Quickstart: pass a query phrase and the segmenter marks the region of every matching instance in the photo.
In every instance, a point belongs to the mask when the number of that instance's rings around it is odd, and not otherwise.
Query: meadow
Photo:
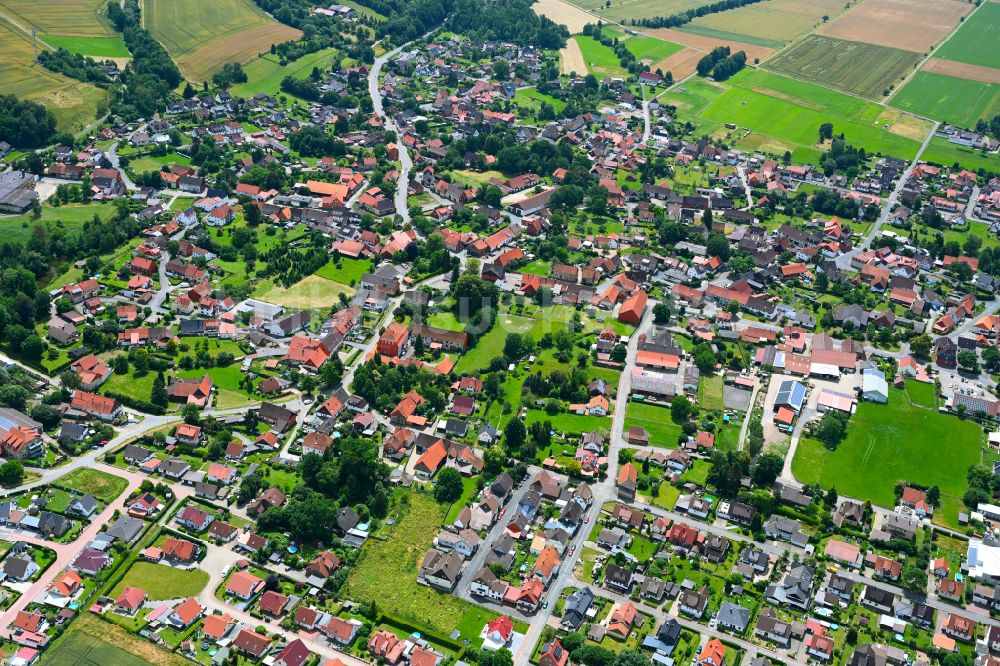
[[[533,111],[538,109],[543,102],[549,104],[558,115],[566,107],[566,102],[562,100],[540,92],[536,88],[532,87],[517,90],[513,102],[524,109]]]
[[[34,62],[34,51],[29,37],[6,21],[0,21],[0,77],[4,94],[12,94],[32,100],[49,108],[55,116],[60,130],[77,131],[95,118],[96,108],[106,94],[99,88],[53,73]]]
[[[151,0],[146,6],[146,26],[171,54],[184,74],[198,80],[206,80],[225,63],[236,62],[244,63],[269,50],[271,45],[300,37],[301,32],[273,20],[248,0],[220,0],[208,3],[197,0]]]
[[[918,71],[890,100],[891,105],[900,109],[964,127],[974,127],[978,120],[990,118],[1000,112],[1000,85],[987,83],[922,71]]]
[[[816,163],[822,155],[815,147],[819,125],[832,121],[836,133],[845,133],[848,141],[854,145],[862,146],[870,153],[883,153],[911,160],[919,147],[918,137],[925,136],[931,123],[841,93],[759,70],[744,70],[724,84],[715,84],[702,80],[692,80],[660,99],[677,106],[682,120],[689,116],[705,132],[719,131],[725,123],[734,123],[740,128],[750,128],[754,133],[745,138],[741,130],[737,134],[741,146],[779,153],[790,149],[795,161]]]
[[[40,38],[55,48],[63,48],[70,52],[99,59],[106,58],[129,58],[130,54],[121,36],[106,37],[85,37],[75,36],[45,35]]]
[[[283,66],[278,56],[268,53],[253,59],[244,65],[244,70],[248,77],[248,81],[231,87],[231,93],[236,96],[250,97],[258,93],[273,94],[280,92],[280,81],[288,75],[301,80],[310,75],[314,67],[318,67],[322,70],[330,66],[334,59],[341,55],[337,48],[328,48],[304,56]]]
[[[272,286],[256,296],[263,300],[290,308],[309,309],[325,309],[338,303],[338,296],[342,293],[350,297],[354,295],[355,290],[338,282],[332,281],[318,275],[311,275],[288,287]]]
[[[44,0],[0,0],[0,10],[21,25],[34,27],[40,35],[67,35],[87,37],[111,37],[116,35],[112,25],[106,15],[107,3],[103,0]]]
[[[751,38],[762,39],[773,45],[793,41],[822,22],[824,16],[833,17],[843,11],[843,4],[835,0],[817,0],[810,2],[800,2],[796,0],[766,0],[762,2],[697,18],[685,27],[686,31],[707,28],[740,35],[740,39],[746,41]]]
[[[873,99],[881,99],[885,93],[916,65],[919,55],[909,51],[814,35],[810,35],[766,62],[767,68],[789,76]]]
[[[650,444],[657,447],[676,448],[678,443],[678,439],[682,431],[681,427],[673,422],[669,407],[632,401],[628,403],[624,425],[625,435],[631,426],[639,426],[646,429],[650,436]]]
[[[620,62],[613,50],[590,37],[581,35],[573,38],[579,46],[585,63],[589,72],[600,78],[604,76],[621,77],[627,72],[620,66]]]
[[[34,226],[38,224],[44,225],[51,231],[61,229],[70,232],[77,231],[83,227],[84,223],[91,221],[96,214],[104,220],[114,214],[114,207],[106,204],[93,203],[91,204],[72,204],[56,207],[43,205],[41,209],[42,213],[39,219],[35,220],[30,213],[0,218],[0,237],[7,241],[24,242],[30,238]]]
[[[89,493],[102,502],[111,503],[123,493],[128,485],[127,479],[112,474],[89,468],[79,468],[59,479],[59,485],[70,490],[74,490],[81,493]]]
[[[1000,68],[1000,2],[984,2],[935,53],[935,57],[969,64],[995,68]]]
[[[977,424],[920,405],[927,404],[926,395],[918,391],[911,400],[904,391],[892,388],[886,406],[862,401],[851,419],[846,438],[833,452],[817,440],[803,436],[795,452],[792,468],[797,480],[803,483],[819,483],[826,487],[835,487],[843,494],[888,507],[893,505],[895,483],[905,480],[929,486],[938,484],[943,494],[958,499],[966,492],[966,474],[968,467],[980,461],[981,434]]]
[[[923,160],[950,167],[956,163],[971,170],[983,169],[995,173],[1000,172],[1000,161],[995,154],[990,155],[974,149],[952,143],[946,139],[936,136],[931,141],[921,156]]]
[[[124,591],[125,587],[136,587],[146,591],[150,599],[158,600],[183,598],[200,594],[209,581],[209,574],[199,569],[186,570],[149,562],[135,562],[119,583],[108,593],[115,599]]]

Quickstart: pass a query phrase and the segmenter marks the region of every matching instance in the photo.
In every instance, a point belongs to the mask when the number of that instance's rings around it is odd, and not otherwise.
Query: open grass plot
[[[992,2],[984,2],[935,53],[936,57],[959,62],[1000,69],[1000,3]]]
[[[113,589],[111,593],[112,598],[117,598],[126,587],[136,587],[145,590],[150,598],[154,600],[183,598],[200,594],[208,583],[209,574],[199,569],[186,570],[154,563],[139,561],[132,566],[123,578]]]
[[[893,489],[898,481],[905,480],[929,486],[938,485],[944,495],[959,499],[966,492],[966,473],[969,466],[980,461],[981,434],[977,424],[911,404],[899,389],[890,389],[889,402],[885,406],[863,401],[851,419],[846,438],[833,452],[817,440],[804,438],[799,442],[792,465],[797,480],[803,483],[819,483],[825,487],[836,487],[838,492],[889,507],[894,501]],[[927,396],[917,396],[919,401]]]
[[[704,376],[700,377],[698,389],[698,405],[704,409],[721,411],[725,409],[724,398],[724,383],[722,375]]]
[[[613,50],[588,36],[577,36],[573,38],[579,46],[583,59],[588,71],[599,78],[604,76],[621,77],[626,76],[626,70],[621,67],[619,59]]]
[[[65,35],[95,37],[113,36],[116,34],[107,16],[107,3],[101,0],[3,0],[0,3],[0,12],[4,13],[23,26],[35,28],[40,35]]]
[[[63,48],[70,52],[99,59],[104,58],[127,58],[131,57],[122,37],[118,36],[108,37],[86,37],[74,36],[46,35],[41,38],[48,44],[56,48]]]
[[[734,123],[738,128],[748,128],[754,133],[745,138],[742,131],[737,133],[740,143],[755,148],[791,150],[808,161],[817,160],[821,155],[815,148],[819,126],[825,122],[832,122],[836,133],[843,132],[850,143],[863,147],[870,153],[883,153],[911,160],[919,147],[919,141],[911,137],[930,131],[930,123],[908,115],[828,89],[759,70],[744,70],[724,84],[715,84],[702,80],[687,81],[682,88],[667,94],[662,99],[668,103],[677,103],[682,120],[690,111],[695,123],[708,120],[708,128],[719,129],[724,123]]]
[[[357,284],[365,273],[371,270],[372,266],[371,261],[367,259],[361,259],[341,258],[339,266],[332,261],[320,268],[315,274],[328,280],[331,280],[346,285],[353,286]]]
[[[55,207],[44,204],[41,209],[41,217],[36,221],[30,213],[22,215],[0,218],[0,236],[6,241],[24,242],[31,237],[31,228],[40,223],[51,230],[60,229],[71,232],[79,231],[86,222],[91,221],[96,215],[103,219],[111,217],[115,211],[113,205],[93,203],[91,204],[72,204]]]
[[[128,481],[124,478],[98,470],[90,468],[79,468],[59,479],[58,484],[63,487],[82,493],[90,493],[101,502],[110,503],[116,499],[124,492],[128,485]]]
[[[480,337],[473,347],[465,352],[460,358],[455,368],[455,372],[459,374],[478,371],[488,367],[493,358],[502,356],[503,348],[507,334],[512,333],[526,334],[530,332],[536,323],[533,319],[502,313],[497,315],[497,319],[490,331]]]
[[[184,74],[199,80],[206,80],[226,62],[246,62],[270,49],[271,45],[298,38],[302,32],[274,21],[248,0],[218,0],[214,2],[202,2],[198,0],[152,0],[146,4],[146,26],[171,54]]]
[[[772,44],[792,41],[821,24],[824,16],[834,17],[843,11],[844,4],[838,0],[815,0],[808,2],[797,0],[763,0],[765,1],[722,12],[718,12],[694,19],[686,28],[690,29],[703,27],[740,35],[746,40],[750,38],[764,39]]]
[[[1000,112],[1000,85],[928,72],[921,69],[910,80],[889,102],[892,106],[931,118],[965,127],[974,127],[978,120],[990,118]]]
[[[624,426],[626,433],[631,426],[638,426],[646,429],[650,435],[650,444],[657,447],[676,448],[679,436],[682,432],[681,427],[673,422],[669,407],[633,401],[628,403]]]
[[[515,93],[514,102],[520,107],[527,110],[534,111],[540,108],[543,102],[550,105],[558,115],[566,107],[566,102],[562,100],[540,92],[534,87],[529,88],[520,89]]]
[[[357,564],[348,576],[344,596],[353,600],[374,602],[384,611],[447,635],[460,626],[463,618],[474,607],[452,595],[419,584],[415,578],[426,551],[431,547],[435,535],[443,523],[448,507],[439,505],[428,495],[409,492],[409,506],[402,508],[403,514],[391,528],[385,540],[370,539],[363,548]],[[495,617],[487,612],[488,619]]]
[[[273,286],[259,296],[262,300],[290,308],[311,309],[326,309],[338,303],[338,295],[344,293],[349,297],[354,295],[355,290],[337,282],[315,275],[311,275],[288,287]]]
[[[814,35],[810,35],[766,62],[769,69],[800,79],[831,87],[873,99],[879,99],[915,66],[920,56],[910,51]]]
[[[328,48],[306,55],[299,59],[282,66],[278,56],[267,53],[249,61],[243,68],[249,80],[245,83],[237,84],[231,88],[232,95],[249,97],[258,93],[275,94],[280,91],[280,81],[287,76],[299,79],[307,78],[316,66],[322,70],[330,66],[334,58],[340,56],[340,51],[335,48]]]
[[[965,168],[972,170],[984,169],[995,172],[1000,168],[996,154],[988,154],[982,151],[952,143],[942,137],[934,137],[922,155],[923,160],[950,167],[956,163]]]
[[[581,415],[573,413],[559,413],[552,416],[543,410],[532,409],[528,411],[525,425],[529,426],[537,422],[550,421],[553,430],[557,433],[565,433],[573,435],[577,435],[594,430],[608,433],[613,425],[611,416]]]
[[[96,87],[51,72],[34,61],[34,51],[29,37],[6,21],[0,20],[0,80],[3,94],[13,94],[39,103],[49,108],[55,116],[60,130],[77,131],[94,119],[98,103],[104,96],[104,92]],[[6,10],[0,5],[0,11]]]

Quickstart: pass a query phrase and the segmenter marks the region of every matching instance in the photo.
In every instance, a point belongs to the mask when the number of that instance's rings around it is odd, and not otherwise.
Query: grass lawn
[[[682,432],[681,427],[673,422],[669,408],[657,405],[632,401],[628,403],[624,426],[626,431],[632,426],[639,426],[644,428],[650,433],[650,444],[657,447],[676,448],[679,436]]]
[[[500,314],[491,330],[480,337],[475,346],[465,352],[461,357],[456,365],[455,370],[458,374],[477,371],[488,367],[493,358],[502,355],[503,348],[507,334],[515,332],[523,334],[529,333],[535,324],[535,320],[508,314]]]
[[[68,630],[43,653],[39,663],[45,666],[93,666],[98,664],[110,666],[144,666],[151,664],[166,666],[183,666],[191,664],[187,660],[119,627],[89,614],[83,614],[74,620]]]
[[[544,276],[548,276],[550,272],[551,268],[550,262],[541,259],[537,259],[520,268],[519,271],[523,274],[530,274]]]
[[[593,569],[596,558],[600,555],[599,551],[586,547],[585,546],[581,552],[578,566],[581,568],[581,580],[588,583],[594,583]]]
[[[426,324],[430,326],[455,331],[462,331],[466,328],[463,323],[459,321],[453,313],[448,311],[443,311],[432,314],[426,318]]]
[[[715,375],[711,376],[701,376],[698,388],[698,403],[703,409],[723,411],[725,407],[724,402],[724,384],[722,375]]]
[[[445,517],[446,511],[428,495],[409,492],[409,506],[403,508],[404,514],[392,528],[386,541],[371,539],[364,547],[357,563],[347,579],[343,595],[354,600],[375,602],[383,610],[446,635],[459,628],[471,633],[464,638],[476,639],[483,625],[473,628],[469,620],[461,627],[469,611],[475,611],[490,620],[496,615],[474,607],[452,595],[443,593],[418,583],[416,578],[419,567]]]
[[[87,468],[79,468],[60,478],[58,482],[60,486],[82,493],[89,493],[102,502],[111,503],[123,493],[129,484],[126,479],[99,470]]]
[[[706,485],[708,473],[711,467],[711,463],[701,459],[697,459],[692,462],[691,466],[681,477],[682,481],[692,482],[702,486]]]
[[[325,310],[338,303],[338,295],[343,293],[350,297],[354,295],[355,290],[341,283],[315,275],[311,275],[288,287],[271,286],[256,296],[265,301],[290,308],[309,309],[321,309]]]
[[[137,587],[145,590],[150,598],[156,600],[181,598],[198,595],[208,584],[209,574],[199,569],[185,570],[149,562],[136,562],[117,585],[113,589],[110,596],[116,599],[126,587]]]
[[[147,155],[130,160],[128,167],[135,173],[159,171],[163,165],[175,165],[190,166],[190,158],[175,152],[160,156],[155,156]]]
[[[311,74],[313,67],[320,67],[321,70],[331,65],[334,57],[341,55],[337,48],[328,48],[317,52],[307,55],[284,66],[281,65],[279,56],[266,54],[252,60],[244,65],[244,69],[249,81],[233,86],[230,91],[235,96],[250,97],[258,93],[277,94],[280,90],[280,81],[288,75],[298,79],[306,78]]]
[[[672,510],[679,496],[679,490],[674,486],[668,483],[664,482],[660,484],[657,496],[649,498],[651,504],[668,510]]]
[[[326,279],[343,284],[353,286],[360,282],[362,275],[371,270],[371,261],[367,259],[354,259],[342,257],[340,261],[340,267],[336,266],[332,261],[328,263],[318,270],[315,274]]]
[[[652,559],[658,548],[658,544],[643,537],[637,536],[633,539],[633,543],[626,550],[636,557],[639,562],[646,562]]]
[[[549,104],[558,115],[566,107],[566,102],[562,100],[540,92],[533,87],[519,90],[515,93],[514,102],[521,107],[533,111],[539,108],[543,102]]]
[[[890,388],[889,403],[884,405],[862,402],[851,419],[846,438],[835,451],[830,451],[818,440],[804,438],[799,442],[792,465],[797,479],[803,483],[820,483],[852,497],[869,500],[882,506],[892,506],[894,499],[893,488],[898,481],[905,480],[929,486],[938,484],[944,496],[959,498],[966,492],[966,473],[969,466],[980,461],[981,432],[976,424],[928,409],[910,405],[900,390]]]
[[[608,417],[562,413],[553,416],[542,410],[529,409],[524,425],[529,426],[536,422],[550,421],[553,429],[557,432],[575,434],[596,430],[606,433],[611,429],[612,419]]]
[[[476,479],[471,477],[462,477],[462,482],[463,488],[461,497],[457,501],[453,503],[446,516],[445,523],[450,525],[455,521],[462,510],[478,493],[478,485]]]
[[[930,409],[937,409],[936,392],[935,385],[928,383],[920,382],[912,380],[906,380],[905,387],[905,394],[912,404]]]
[[[31,213],[0,218],[0,236],[6,241],[23,242],[30,238],[31,228],[40,223],[51,230],[61,229],[71,232],[80,231],[86,222],[90,222],[94,218],[95,214],[104,219],[111,217],[116,210],[113,206],[106,204],[70,204],[57,207],[46,205],[42,206],[40,220],[34,220]]]

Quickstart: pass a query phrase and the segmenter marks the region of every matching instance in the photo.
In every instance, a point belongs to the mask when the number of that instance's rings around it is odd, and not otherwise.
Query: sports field
[[[964,21],[952,37],[935,52],[936,57],[959,62],[1000,69],[1000,3],[986,1],[971,17]]]
[[[802,438],[796,450],[792,468],[798,482],[819,483],[825,487],[835,487],[840,493],[888,507],[893,505],[895,483],[906,480],[929,486],[938,485],[944,495],[959,499],[966,490],[966,474],[968,467],[980,461],[981,431],[976,423],[912,404],[903,391],[892,388],[886,406],[863,401],[851,419],[845,439],[833,453],[817,440]],[[922,402],[922,396],[917,395],[914,403]]]
[[[329,68],[335,58],[341,55],[337,48],[328,48],[305,56],[284,66],[280,64],[279,58],[269,53],[253,59],[243,66],[248,78],[248,82],[232,86],[231,93],[236,96],[250,97],[258,93],[275,94],[280,91],[280,81],[287,76],[302,79],[310,75],[315,66],[322,70]]]
[[[792,41],[821,24],[824,16],[833,18],[843,11],[844,4],[838,0],[813,0],[809,2],[802,2],[798,0],[766,0],[742,7],[697,18],[685,28],[705,27],[741,35],[745,38],[758,38],[780,43]]]
[[[914,113],[964,127],[974,127],[977,121],[991,118],[1000,112],[1000,84],[992,84],[923,71],[919,71],[910,80],[889,102],[893,106]]]
[[[831,87],[872,99],[881,99],[890,87],[898,83],[918,63],[919,55],[909,51],[814,35],[810,35],[766,62],[766,66],[770,69],[795,78]]]
[[[959,23],[962,17],[970,13],[974,5],[956,0],[865,0],[857,3],[839,17],[819,29],[818,33],[825,36],[902,49],[924,54],[945,39]]]
[[[214,2],[203,2],[199,0],[150,0],[146,5],[146,26],[171,54],[184,74],[198,80],[206,80],[225,63],[236,62],[244,63],[269,50],[271,45],[298,38],[302,32],[277,22],[270,18],[248,0],[218,0]]]
[[[6,21],[0,21],[0,86],[3,94],[12,94],[35,101],[48,107],[55,115],[60,130],[77,131],[95,118],[95,114],[98,103],[104,96],[104,92],[93,86],[53,73],[34,62],[34,51],[29,37]]]
[[[865,147],[871,153],[879,152],[911,160],[919,147],[919,141],[930,129],[930,124],[907,114],[834,91],[760,70],[744,70],[722,85],[702,80],[692,80],[661,98],[665,102],[676,105],[681,119],[690,118],[703,132],[724,132],[724,123],[735,123],[738,128],[733,137],[742,146],[780,154],[786,150],[792,151],[794,160],[815,163],[821,156],[815,147],[819,125],[832,121],[836,133],[844,132],[852,144]],[[741,128],[749,128],[753,133],[745,137]]]
[[[103,0],[0,0],[0,11],[22,26],[32,27],[38,31],[39,35],[60,35],[94,37],[111,37],[117,35],[106,14],[107,2]]]
[[[624,77],[627,73],[625,69],[621,67],[619,59],[613,50],[590,37],[580,35],[573,38],[579,46],[583,59],[588,71],[600,79],[604,76],[619,77]]]

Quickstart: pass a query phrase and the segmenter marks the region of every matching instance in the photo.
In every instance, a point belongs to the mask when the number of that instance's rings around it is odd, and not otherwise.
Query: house
[[[257,603],[257,607],[261,612],[274,618],[281,616],[284,612],[289,601],[289,597],[274,590],[266,590],[261,596]]]
[[[800,563],[795,563],[790,566],[788,571],[780,582],[768,585],[765,592],[765,596],[768,602],[777,605],[788,605],[803,611],[808,611],[812,601],[812,583],[815,576],[815,570],[807,565]]]
[[[266,654],[270,647],[271,643],[271,639],[267,637],[249,629],[242,629],[232,644],[233,647],[250,656],[255,660],[259,660]]]
[[[342,565],[339,556],[335,553],[331,551],[321,551],[310,561],[305,570],[306,575],[311,577],[315,576],[324,580],[330,576]]]
[[[200,617],[204,609],[194,597],[190,597],[176,605],[167,617],[167,621],[175,627],[181,629],[187,628]]]
[[[638,472],[630,460],[620,467],[616,486],[619,499],[630,502],[634,500],[636,495]]]
[[[713,638],[706,643],[699,652],[695,660],[696,666],[724,666],[725,662],[726,648],[718,638]]]
[[[773,608],[767,607],[760,614],[754,632],[755,635],[760,638],[786,648],[790,645],[792,633],[792,627],[790,623],[780,619]]]
[[[245,601],[247,601],[255,596],[264,586],[264,581],[258,577],[246,571],[237,571],[231,575],[226,584],[226,592]]]
[[[214,519],[212,515],[191,505],[187,505],[178,514],[175,519],[178,524],[198,532],[205,531]]]
[[[120,613],[131,616],[135,614],[145,601],[147,597],[146,592],[139,588],[130,587],[126,586],[115,602],[115,610]]]
[[[740,605],[732,603],[724,600],[717,614],[717,623],[719,627],[727,628],[738,634],[743,634],[748,626],[752,614],[751,610]]]
[[[418,574],[418,582],[450,591],[458,581],[464,562],[460,555],[453,551],[443,551],[432,547],[425,555]]]
[[[707,586],[703,586],[697,590],[691,589],[684,590],[678,598],[679,610],[682,612],[695,618],[701,618],[705,611],[709,600],[709,594]]]
[[[547,643],[543,647],[538,659],[539,666],[569,666],[569,652],[564,649],[557,638],[553,638]]]
[[[309,660],[312,655],[305,643],[300,639],[295,639],[286,644],[279,652],[274,655],[274,659],[270,666],[304,666]],[[334,660],[332,659],[324,663],[328,664]]]
[[[583,587],[575,590],[568,595],[564,603],[561,623],[564,628],[570,631],[576,631],[581,627],[588,617],[588,612],[593,604],[595,597],[592,591],[587,587]]]
[[[168,536],[164,541],[161,548],[163,558],[171,562],[180,563],[190,563],[194,561],[198,553],[198,548],[196,544],[185,539],[170,537]]]
[[[607,629],[608,633],[615,635],[623,639],[627,639],[639,614],[637,610],[631,601],[626,601],[615,608],[609,618]]]
[[[681,637],[681,628],[680,623],[675,619],[669,618],[660,625],[654,634],[646,636],[643,641],[642,646],[652,650],[657,656],[664,657],[669,657],[674,651]],[[653,658],[656,663],[665,663],[662,659]]]

